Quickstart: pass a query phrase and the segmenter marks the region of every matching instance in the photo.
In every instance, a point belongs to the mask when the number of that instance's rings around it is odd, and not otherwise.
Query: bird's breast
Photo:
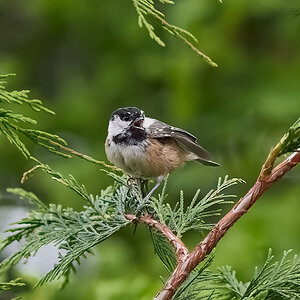
[[[122,169],[127,173],[135,177],[143,177],[145,161],[145,156],[146,142],[139,143],[138,145],[130,145],[123,143],[117,143],[112,139],[107,138],[105,145],[105,149],[108,160],[112,163],[118,167]]]
[[[182,166],[184,163],[184,156],[174,143],[162,143],[155,139],[151,139],[147,142],[145,141],[137,145],[127,145],[123,143],[116,143],[111,139],[107,138],[105,150],[108,160],[118,167],[122,169],[127,173],[134,177],[138,177],[146,179],[155,178],[166,175],[175,169]]]

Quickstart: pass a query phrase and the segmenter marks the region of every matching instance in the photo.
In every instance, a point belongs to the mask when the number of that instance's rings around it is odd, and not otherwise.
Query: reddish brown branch
[[[158,300],[167,300],[171,299],[181,284],[185,281],[192,270],[209,254],[219,241],[241,216],[245,214],[250,208],[269,187],[280,179],[286,173],[300,162],[300,152],[295,152],[272,170],[268,167],[272,164],[268,164],[267,173],[265,168],[263,168],[257,180],[254,185],[245,196],[241,198],[231,210],[216,224],[203,241],[196,246],[192,253],[179,263],[161,291],[155,299]]]
[[[170,228],[163,224],[162,224],[155,220],[149,215],[138,217],[134,215],[125,215],[126,218],[134,223],[136,222],[145,224],[156,229],[162,233],[169,241],[174,248],[176,255],[178,263],[181,263],[186,260],[189,254],[189,251],[179,237],[178,237],[172,232]]]

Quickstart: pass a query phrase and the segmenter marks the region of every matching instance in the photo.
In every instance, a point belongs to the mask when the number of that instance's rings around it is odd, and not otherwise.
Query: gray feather
[[[197,143],[197,138],[185,130],[175,127],[169,125],[160,121],[156,121],[147,128],[147,133],[150,137],[155,138],[160,138],[169,137],[173,138],[177,142],[180,147],[186,151],[194,154],[198,157],[195,161],[204,165],[213,166],[219,166],[219,164],[211,160],[211,156],[209,152],[202,147]]]
[[[205,160],[198,158],[200,159],[197,159],[194,161],[203,165],[210,166],[220,166],[220,164],[210,160]]]

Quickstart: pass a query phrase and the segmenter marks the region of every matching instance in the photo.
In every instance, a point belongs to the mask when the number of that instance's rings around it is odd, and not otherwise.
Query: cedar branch
[[[266,190],[281,178],[300,162],[300,152],[294,152],[285,160],[270,171],[269,165],[272,168],[274,162],[278,154],[276,145],[271,151],[259,175],[257,180],[253,186],[244,197],[241,198],[236,204],[214,227],[209,233],[204,240],[200,242],[186,259],[180,262],[179,263],[161,291],[154,299],[157,300],[167,300],[171,299],[179,287],[187,278],[193,269],[210,253],[220,240],[242,215],[244,215]]]
[[[143,223],[158,230],[159,231],[165,236],[174,248],[176,254],[177,260],[179,264],[185,261],[189,255],[189,251],[179,237],[178,237],[172,232],[170,228],[165,225],[160,223],[152,218],[151,215],[147,215],[139,217],[138,217],[134,215],[125,215],[126,218],[134,223]]]
[[[85,154],[83,154],[73,149],[69,148],[51,140],[49,142],[54,146],[61,149],[62,150],[73,155],[86,160],[95,164],[100,165],[104,167],[108,168],[115,171],[122,171],[122,170],[116,167],[105,163],[105,162],[97,160]]]

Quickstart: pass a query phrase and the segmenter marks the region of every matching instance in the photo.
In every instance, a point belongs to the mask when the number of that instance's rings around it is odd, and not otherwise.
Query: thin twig
[[[34,167],[27,171],[23,173],[23,175],[21,179],[21,184],[25,184],[23,183],[29,178],[27,177],[31,176],[36,169],[43,167],[43,166],[39,164],[39,165],[34,166]]]
[[[107,164],[103,161],[99,161],[89,156],[78,152],[72,149],[50,140],[50,143],[55,146],[60,148],[62,150],[76,156],[86,160],[95,164],[100,165],[115,171],[122,171],[122,170],[114,166]]]
[[[161,291],[154,299],[157,300],[167,300],[171,299],[179,287],[187,278],[191,272],[213,249],[219,241],[241,216],[245,214],[250,208],[260,197],[266,190],[300,162],[300,152],[295,152],[289,156],[286,160],[281,163],[272,170],[269,167],[271,161],[271,168],[272,168],[275,160],[273,160],[276,151],[278,150],[274,147],[271,151],[264,165],[265,166],[267,162],[267,170],[263,167],[257,180],[253,186],[244,197],[242,197],[230,211],[216,224],[203,241],[198,244],[190,255],[183,261],[179,263]]]
[[[285,137],[286,136],[282,137],[280,141],[273,147],[269,153],[267,158],[265,162],[262,167],[259,177],[262,180],[266,179],[270,174],[273,168],[275,161],[279,155],[280,149],[281,151],[282,145]]]
[[[147,215],[139,217],[138,217],[134,215],[125,215],[126,218],[134,223],[143,223],[158,230],[159,231],[166,237],[174,248],[176,255],[178,263],[181,263],[185,261],[189,255],[189,251],[179,237],[178,237],[172,232],[170,228],[165,225],[160,223],[152,218],[151,215]]]

